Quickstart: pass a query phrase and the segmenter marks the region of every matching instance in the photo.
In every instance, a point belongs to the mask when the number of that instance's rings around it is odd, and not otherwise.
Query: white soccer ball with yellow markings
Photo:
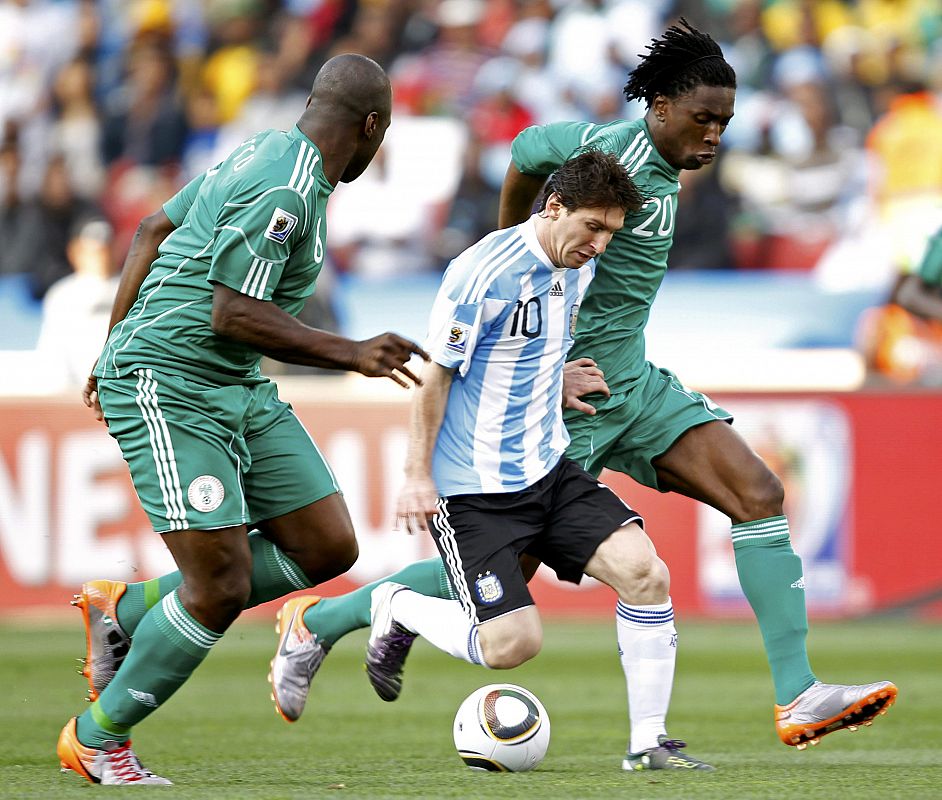
[[[531,770],[543,762],[550,741],[550,720],[544,707],[537,697],[522,687],[510,684],[491,684],[478,689],[464,700],[458,709],[453,728],[454,742],[460,756],[467,766],[474,770],[508,772],[519,772]]]

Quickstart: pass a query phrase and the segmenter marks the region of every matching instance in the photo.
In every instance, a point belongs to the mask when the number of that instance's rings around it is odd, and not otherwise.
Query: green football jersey
[[[207,175],[219,169],[220,164],[212,169],[202,173],[194,178],[175,195],[163,205],[164,212],[177,228],[183,224],[186,214],[194,202],[199,189]]]
[[[918,273],[922,281],[929,286],[942,288],[942,228],[929,239],[925,253],[919,267]]]
[[[626,215],[624,227],[615,234],[605,252],[598,258],[595,276],[579,309],[575,341],[568,358],[591,357],[601,366],[612,393],[623,391],[642,376],[645,360],[644,330],[652,304],[667,269],[668,253],[672,243],[679,186],[679,172],[664,161],[653,144],[646,123],[642,120],[620,121],[603,125],[566,122],[526,128],[512,143],[512,160],[521,173],[547,176],[571,157],[586,148],[595,148],[618,155],[645,200],[642,210]]]
[[[246,345],[214,334],[211,327],[213,284],[218,283],[259,300],[272,302],[295,317],[313,291],[324,258],[326,234],[326,204],[333,187],[323,173],[321,152],[296,126],[289,132],[266,130],[240,145],[224,162],[188,184],[163,208],[173,222],[183,221],[164,241],[134,304],[123,321],[114,328],[94,373],[105,378],[122,376],[142,367],[186,375],[221,384],[254,383],[264,380],[259,369],[261,354]]]

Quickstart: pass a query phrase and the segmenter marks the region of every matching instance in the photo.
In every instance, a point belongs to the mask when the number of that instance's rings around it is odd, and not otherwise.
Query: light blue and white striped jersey
[[[594,260],[579,269],[555,267],[538,242],[533,218],[520,225],[490,234],[454,259],[447,269],[432,310],[426,349],[437,364],[456,369],[433,456],[432,474],[441,496],[474,493],[503,493],[523,490],[543,477],[556,465],[570,440],[562,418],[563,367],[571,345],[579,304],[593,276]]]

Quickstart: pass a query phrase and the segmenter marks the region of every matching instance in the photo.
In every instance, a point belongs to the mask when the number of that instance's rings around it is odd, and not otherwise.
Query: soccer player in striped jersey
[[[427,346],[431,359],[413,401],[404,485],[397,504],[397,520],[412,533],[432,531],[457,599],[428,597],[396,582],[382,583],[371,592],[371,630],[365,661],[370,682],[382,700],[394,700],[400,694],[404,662],[417,634],[451,656],[491,668],[511,669],[534,657],[543,643],[540,618],[528,589],[520,555],[529,554],[554,569],[561,580],[578,583],[585,573],[611,586],[625,605],[650,607],[667,603],[667,584],[661,580],[638,580],[633,566],[650,547],[639,516],[602,483],[564,455],[569,439],[562,415],[562,376],[578,313],[598,259],[622,226],[627,212],[636,211],[643,202],[616,155],[590,149],[563,163],[550,177],[538,212],[518,225],[494,232],[456,258],[447,269],[431,314]],[[686,756],[686,767],[709,772],[713,767]],[[670,611],[655,614],[665,620]]]
[[[867,723],[893,703],[897,688],[887,681],[859,686],[819,683],[811,670],[806,649],[807,622],[801,561],[791,548],[782,483],[731,426],[732,416],[704,395],[687,388],[669,371],[645,360],[644,332],[650,309],[668,265],[681,171],[699,169],[713,161],[724,130],[734,114],[736,76],[713,38],[682,21],[653,42],[624,87],[627,99],[643,99],[649,107],[643,119],[606,124],[560,123],[526,129],[516,137],[501,196],[500,225],[507,228],[527,218],[548,174],[586,146],[617,154],[646,200],[642,208],[629,214],[598,263],[595,278],[580,309],[572,357],[584,370],[566,372],[584,388],[566,391],[566,426],[572,438],[566,454],[595,476],[608,467],[662,491],[674,491],[712,505],[731,517],[733,546],[741,583],[762,631],[775,688],[776,731],[783,742],[801,748],[834,731]],[[666,735],[665,721],[671,693],[677,642],[670,599],[649,606],[619,602],[616,609],[619,643],[627,679],[631,732],[623,769],[686,768],[684,755]],[[304,605],[304,628],[323,652],[350,630],[366,626],[370,595],[380,580],[338,598],[309,597],[288,603]],[[453,595],[437,559],[410,565],[386,578],[439,598]],[[644,580],[667,580],[653,547],[640,551],[634,570]],[[601,391],[580,401],[579,397],[594,381]]]
[[[289,406],[278,398],[275,385],[259,373],[262,354],[293,363],[310,364],[389,378],[404,386],[419,382],[405,364],[423,349],[391,332],[360,343],[304,326],[295,317],[313,289],[325,255],[327,199],[337,182],[356,179],[376,154],[390,123],[392,89],[381,66],[360,55],[342,55],[327,62],[317,74],[306,109],[291,132],[265,131],[245,142],[222,163],[191,184],[165,207],[166,216],[181,223],[162,243],[153,265],[132,264],[114,311],[117,319],[88,388],[89,403],[99,403],[110,433],[120,445],[144,509],[177,563],[179,573],[134,628],[133,642],[118,669],[91,686],[98,698],[84,714],[67,722],[56,747],[61,763],[94,783],[110,784],[169,784],[142,766],[130,746],[130,729],[163,704],[184,683],[243,609],[343,574],[357,558],[357,545],[350,517],[331,470]],[[128,646],[115,607],[122,591],[109,581],[85,585],[79,597],[90,645],[90,677],[103,663],[94,637]],[[142,244],[131,261],[148,249]]]
[[[501,196],[500,225],[512,225],[525,218],[548,173],[586,146],[617,154],[647,201],[639,211],[630,215],[597,265],[596,278],[580,310],[573,356],[593,359],[608,383],[609,394],[587,398],[597,413],[566,412],[566,423],[572,439],[566,454],[595,476],[604,468],[624,473],[652,488],[680,493],[715,507],[732,519],[731,536],[740,582],[759,622],[775,687],[775,729],[783,743],[803,748],[828,733],[866,723],[892,705],[898,689],[887,681],[858,686],[820,683],[812,672],[806,649],[807,621],[801,560],[791,547],[782,482],[732,427],[732,416],[705,396],[684,386],[672,372],[645,360],[644,331],[652,304],[668,266],[681,170],[697,170],[712,162],[734,110],[736,75],[713,39],[682,20],[653,42],[624,87],[625,98],[644,100],[648,109],[643,119],[606,124],[564,123],[528,128],[516,136]],[[618,603],[619,638],[627,675],[632,728],[624,769],[645,769],[643,754],[656,747],[669,701],[677,639],[672,625],[643,623],[650,610]],[[648,670],[644,663],[655,650],[666,660],[662,669]]]
[[[711,37],[682,22],[655,40],[624,87],[627,98],[643,98],[649,109],[642,120],[599,126],[588,123],[563,123],[525,130],[513,144],[513,158],[502,192],[500,224],[506,227],[526,219],[548,173],[586,144],[618,153],[647,201],[639,212],[631,212],[598,264],[595,279],[581,308],[571,364],[584,366],[566,372],[566,424],[572,437],[567,453],[594,474],[604,467],[626,473],[645,485],[690,496],[716,507],[731,517],[733,546],[741,583],[762,631],[775,689],[776,731],[784,743],[801,747],[831,732],[867,722],[891,705],[898,690],[888,682],[856,686],[819,683],[811,670],[806,649],[807,622],[801,561],[791,547],[781,482],[728,423],[733,417],[701,394],[685,388],[671,372],[645,361],[644,331],[651,305],[667,269],[681,169],[698,169],[712,161],[734,107],[736,76]],[[281,611],[279,642],[272,673],[275,701],[286,719],[296,719],[303,709],[309,683],[331,646],[350,631],[370,625],[371,591],[383,581],[393,581],[438,598],[454,596],[442,561],[429,558],[337,598],[310,596],[290,600]],[[652,608],[618,605],[618,632],[626,673],[632,729],[624,769],[684,768],[677,756],[661,747],[671,690],[677,641],[670,601]],[[279,682],[288,642],[301,642],[310,668],[308,681]],[[661,567],[652,550],[635,565],[639,575],[654,575]],[[133,597],[147,596],[141,583],[127,586]],[[596,387],[600,392],[588,404],[578,397]],[[128,625],[137,617],[129,602]]]

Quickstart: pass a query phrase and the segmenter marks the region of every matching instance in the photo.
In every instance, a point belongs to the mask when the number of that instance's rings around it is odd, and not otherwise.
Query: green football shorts
[[[653,461],[665,453],[689,429],[714,420],[732,423],[733,415],[715,404],[705,395],[685,387],[672,372],[647,362],[643,377],[627,390],[592,404],[597,408],[594,417],[571,409],[565,412],[565,421],[571,440],[566,455],[596,477],[605,468],[628,475],[641,484],[660,490]]]
[[[113,379],[99,379],[99,397],[110,434],[116,439],[129,466],[132,480],[144,509],[158,533],[185,529],[206,530],[254,523],[283,515],[339,491],[333,472],[289,405],[278,398],[275,383],[220,386],[141,368],[130,375]]]

